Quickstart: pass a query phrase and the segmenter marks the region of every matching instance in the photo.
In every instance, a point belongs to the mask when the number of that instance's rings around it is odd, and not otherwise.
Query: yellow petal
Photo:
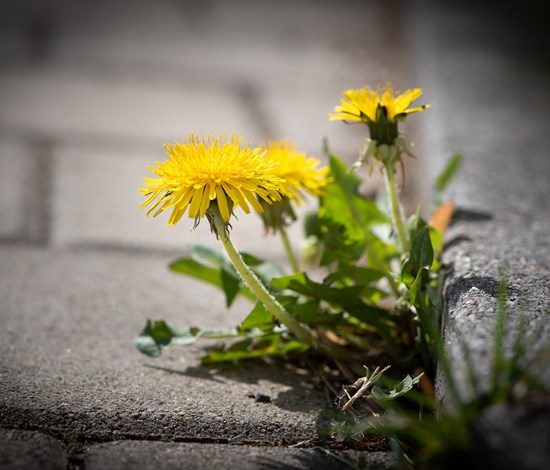
[[[188,214],[189,218],[195,218],[201,206],[202,199],[204,191],[204,186],[200,189],[195,190],[191,200],[191,203],[189,207]]]
[[[223,185],[223,187],[226,192],[236,204],[240,206],[247,214],[250,210],[246,201],[241,192],[237,187],[233,187],[228,185]]]
[[[244,189],[242,191],[244,195],[248,201],[257,212],[262,213],[263,213],[263,209],[256,197],[251,191]]]
[[[199,212],[201,217],[204,217],[208,208],[209,208],[211,201],[211,199],[208,193],[208,188],[205,186],[203,194],[201,200],[200,208],[200,212]]]
[[[226,194],[220,186],[216,186],[216,198],[220,212],[224,221],[228,222],[230,218],[230,214]]]
[[[406,111],[409,105],[419,97],[422,95],[422,89],[418,88],[413,88],[415,89],[410,89],[406,91],[400,95],[396,98],[396,113],[398,114]]]

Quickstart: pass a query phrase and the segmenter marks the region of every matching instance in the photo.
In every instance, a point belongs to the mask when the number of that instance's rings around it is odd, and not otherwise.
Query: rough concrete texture
[[[544,404],[531,403],[527,405],[517,405],[513,406],[499,405],[487,409],[483,411],[474,429],[474,444],[476,452],[481,464],[486,468],[503,469],[530,469],[535,470],[546,469],[550,460],[550,425],[550,407]]]
[[[0,427],[41,430],[68,445],[70,465],[80,464],[72,446],[109,440],[138,439],[193,442],[188,454],[205,455],[203,443],[280,445],[324,441],[332,404],[306,373],[271,364],[239,364],[211,369],[198,366],[201,345],[171,351],[155,362],[139,354],[131,343],[148,318],[165,319],[174,325],[231,326],[239,323],[252,306],[241,300],[228,312],[221,294],[214,289],[168,271],[166,265],[193,243],[219,246],[204,223],[192,232],[189,219],[168,230],[166,216],[153,221],[137,208],[144,199],[136,193],[151,164],[166,157],[161,145],[195,132],[237,131],[254,144],[285,137],[296,142],[301,150],[321,158],[322,138],[327,137],[333,150],[348,161],[355,159],[365,129],[327,121],[344,89],[392,80],[400,89],[410,85],[405,40],[395,27],[403,21],[398,4],[378,1],[292,2],[221,1],[189,2],[176,0],[76,3],[65,0],[54,2],[0,2],[0,186],[3,192],[0,201]],[[283,250],[278,240],[262,238],[263,229],[258,217],[239,215],[232,234],[238,248],[281,262]],[[97,463],[116,452],[122,460],[139,441],[89,451]],[[237,448],[224,447],[226,459],[248,460]],[[268,392],[271,403],[257,403],[246,394]],[[172,449],[152,442],[159,460]],[[289,449],[288,459],[299,465],[302,451]],[[296,225],[290,234],[298,240],[301,227]],[[263,447],[249,455],[273,452]],[[307,462],[320,462],[312,453]]]
[[[446,260],[456,269],[448,281],[447,341],[457,377],[466,372],[456,339],[457,331],[472,349],[480,377],[487,377],[499,266],[506,262],[510,276],[508,305],[514,316],[525,310],[531,325],[547,311],[549,294],[548,121],[548,77],[533,28],[521,33],[521,16],[502,15],[462,2],[456,7],[430,2],[405,10],[405,2],[356,1],[202,2],[161,1],[13,2],[1,1],[0,30],[0,243],[0,426],[44,431],[63,440],[64,446],[86,441],[91,465],[103,466],[107,459],[131,459],[134,452],[152,460],[187,452],[187,460],[221,453],[242,463],[266,455],[295,466],[320,466],[316,451],[287,448],[284,458],[266,446],[258,450],[225,444],[320,444],[326,435],[331,406],[309,377],[276,365],[244,364],[207,369],[197,366],[201,346],[171,351],[155,362],[137,354],[131,343],[147,318],[163,318],[174,324],[235,325],[251,307],[243,300],[228,312],[216,290],[168,272],[165,265],[193,242],[217,245],[204,223],[192,233],[189,225],[166,229],[166,219],[148,220],[137,208],[142,199],[135,193],[147,165],[164,158],[161,144],[182,138],[187,132],[238,131],[254,143],[283,136],[296,141],[305,152],[319,156],[323,136],[344,159],[352,161],[365,134],[361,128],[328,122],[326,117],[345,88],[392,81],[398,89],[421,85],[432,108],[412,131],[422,128],[417,154],[429,181],[453,151],[462,150],[465,165],[451,192],[461,214],[450,234]],[[241,216],[233,231],[237,246],[280,261],[283,252],[277,241],[260,238],[261,225],[256,217]],[[60,442],[34,433],[32,440],[10,438],[1,455],[15,456],[26,441],[28,458],[35,458],[33,439],[52,443],[47,451],[63,459]],[[183,444],[138,441],[91,445],[100,441],[120,439],[190,441]],[[271,394],[272,403],[256,403],[246,395],[258,391]],[[535,355],[547,342],[547,333],[530,350]],[[485,449],[495,449],[488,434]],[[520,38],[534,41],[526,47]]]
[[[528,353],[521,363],[542,383],[550,387],[548,360],[550,349],[550,216],[548,176],[550,172],[549,94],[548,42],[537,28],[543,24],[535,19],[526,22],[520,9],[503,10],[497,20],[492,9],[468,2],[445,5],[426,1],[420,15],[416,15],[416,42],[421,80],[434,107],[426,115],[426,134],[422,138],[429,164],[426,171],[434,176],[453,152],[460,151],[464,156],[464,164],[449,193],[457,206],[456,222],[450,229],[447,239],[448,247],[444,259],[453,269],[446,283],[447,314],[445,318],[445,343],[454,378],[463,398],[467,400],[473,396],[463,344],[470,350],[472,368],[482,391],[490,389],[499,283],[503,281],[508,289],[504,307],[507,313],[504,347],[507,358],[513,354],[513,346],[520,322],[526,321],[525,345]],[[486,468],[547,469],[550,428],[548,417],[550,404],[547,396],[542,402],[528,400],[527,404],[486,410],[479,419],[475,441],[479,456]],[[451,393],[441,376],[439,398],[451,405]]]
[[[323,470],[359,468],[364,469],[386,469],[391,467],[392,459],[387,453],[379,452],[368,453],[353,451],[330,451],[322,448],[310,449],[239,446],[233,446],[210,444],[199,445],[190,443],[176,443],[121,441],[96,445],[86,448],[86,470],[141,468],[145,470],[192,469],[200,468],[223,469],[228,467],[228,462],[242,470],[265,469],[307,469],[314,468]]]
[[[198,440],[229,442],[236,440],[264,443],[294,443],[309,439],[321,439],[326,424],[320,413],[328,405],[322,390],[315,389],[310,376],[299,375],[292,371],[258,364],[233,365],[211,369],[198,366],[199,347],[191,347],[172,350],[158,360],[148,359],[133,348],[132,341],[150,317],[166,319],[169,323],[208,326],[237,324],[252,306],[242,301],[230,313],[224,308],[223,299],[213,288],[171,273],[165,268],[169,257],[113,252],[52,250],[11,247],[0,249],[0,266],[3,328],[0,332],[2,421],[4,425],[54,431],[86,438],[109,439],[119,437]],[[273,398],[272,403],[257,403],[246,395],[258,391],[269,393]]]
[[[514,18],[507,14],[487,27],[491,11],[468,5],[438,7],[427,1],[432,6],[419,21],[426,26],[418,40],[421,77],[431,101],[438,104],[426,114],[426,134],[423,138],[431,166],[427,170],[434,175],[452,153],[459,151],[464,154],[464,165],[448,193],[457,205],[456,222],[448,235],[448,248],[444,260],[455,269],[447,282],[447,340],[457,372],[464,383],[465,368],[457,365],[461,346],[455,334],[459,335],[473,352],[475,365],[487,386],[493,338],[499,270],[504,267],[508,272],[506,306],[512,324],[524,313],[527,317],[530,331],[544,329],[538,341],[529,341],[532,355],[550,346],[550,323],[548,317],[550,302],[550,216],[548,175],[550,171],[548,152],[550,145],[548,105],[550,101],[548,71],[544,69],[545,50],[531,47],[521,41],[524,24],[517,21],[515,40],[501,40]],[[541,368],[546,383],[550,385],[549,369]],[[431,44],[428,54],[425,45]]]
[[[53,438],[42,433],[31,431],[23,431],[12,429],[0,429],[0,467],[4,470],[19,470],[34,469],[53,470],[66,469],[68,463],[64,446],[60,442]]]

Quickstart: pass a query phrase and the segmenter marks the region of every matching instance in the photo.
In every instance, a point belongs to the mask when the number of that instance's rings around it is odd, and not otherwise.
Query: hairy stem
[[[246,264],[236,249],[231,240],[226,225],[217,209],[213,210],[211,206],[211,211],[214,227],[233,265],[243,281],[272,315],[285,325],[303,342],[317,349],[317,345],[308,327],[299,323],[267,290],[257,277]]]

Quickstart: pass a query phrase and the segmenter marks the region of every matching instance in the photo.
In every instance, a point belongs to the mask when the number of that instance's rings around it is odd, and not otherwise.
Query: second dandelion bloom
[[[331,180],[328,167],[320,167],[320,160],[300,152],[294,144],[284,139],[267,143],[266,160],[273,165],[273,173],[283,181],[282,188],[283,197],[269,206],[265,201],[260,201],[264,210],[261,216],[266,231],[280,234],[291,267],[294,273],[300,271],[300,263],[293,250],[285,227],[297,220],[294,206],[299,205],[306,200],[307,195],[317,197],[322,195],[326,186]]]
[[[274,174],[284,180],[283,191],[287,197],[293,200],[298,204],[304,201],[306,192],[314,196],[320,196],[325,186],[330,180],[328,176],[329,167],[319,167],[321,163],[317,158],[309,156],[302,152],[300,152],[294,144],[283,139],[278,141],[269,142],[266,147],[267,148],[266,159],[274,166],[273,170]]]
[[[171,210],[169,225],[175,225],[186,212],[197,223],[205,214],[214,200],[224,221],[228,223],[236,205],[249,214],[251,207],[259,213],[264,212],[260,200],[269,205],[282,198],[284,180],[273,171],[277,164],[266,157],[266,151],[260,147],[252,148],[235,132],[229,138],[223,133],[217,136],[210,135],[201,137],[195,134],[189,134],[188,139],[181,143],[176,142],[171,146],[165,146],[168,158],[164,163],[156,162],[157,167],[147,167],[158,177],[154,178],[145,177],[145,185],[138,192],[148,197],[141,207],[149,207],[147,214],[155,216],[166,210]]]
[[[316,197],[322,195],[326,185],[330,182],[329,167],[320,167],[321,161],[298,150],[294,144],[284,139],[267,143],[266,160],[273,165],[273,173],[283,181],[281,189],[283,194],[282,199],[270,205],[260,201],[265,211],[261,214],[266,230],[281,231],[284,227],[297,219],[293,206],[302,204],[308,195]]]

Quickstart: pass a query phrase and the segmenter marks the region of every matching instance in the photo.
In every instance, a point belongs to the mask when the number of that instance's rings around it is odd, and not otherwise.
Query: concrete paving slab
[[[357,468],[373,470],[391,468],[393,461],[391,454],[381,452],[329,451],[321,448],[311,449],[239,446],[206,444],[150,442],[121,441],[91,446],[84,452],[86,470],[96,470],[108,468],[115,470],[120,469],[166,470],[171,469],[194,469],[198,468],[223,469],[235,466],[244,470],[292,468],[290,469],[346,469]]]
[[[197,359],[201,349],[194,347],[172,350],[159,360],[150,360],[133,349],[132,340],[144,325],[147,318],[164,319],[175,325],[230,326],[238,323],[250,307],[245,301],[239,302],[234,310],[226,312],[223,299],[210,287],[168,272],[165,267],[166,257],[113,252],[30,249],[26,247],[1,248],[0,270],[2,306],[0,400],[0,422],[2,426],[47,430],[63,435],[102,440],[128,437],[141,439],[188,440],[213,442],[294,443],[310,439],[316,441],[326,436],[328,422],[324,414],[329,407],[322,389],[316,389],[311,376],[260,363],[221,366],[214,369],[199,368]],[[257,403],[246,395],[258,391],[269,393],[272,403]]]
[[[119,136],[128,140],[159,141],[159,146],[165,141],[169,142],[180,139],[190,131],[201,133],[218,132],[222,130],[237,131],[252,139],[256,137],[253,132],[254,126],[236,95],[223,89],[195,89],[181,85],[174,87],[152,85],[99,77],[80,73],[70,74],[65,70],[49,69],[37,74],[33,66],[13,66],[0,72],[0,84],[2,107],[0,113],[0,124],[8,129],[53,136],[58,139],[71,139],[72,135]]]
[[[25,214],[26,190],[31,172],[32,163],[32,159],[29,154],[29,149],[24,145],[2,141],[0,144],[0,185],[3,189],[2,198],[0,198],[0,220],[2,220],[0,227],[0,237],[3,239],[17,239],[23,234],[25,226]]]
[[[4,470],[24,470],[31,469],[58,470],[67,468],[68,463],[64,446],[63,444],[52,437],[35,431],[24,431],[12,429],[0,429],[0,467]]]
[[[25,45],[19,43],[32,40],[32,25],[38,23],[48,40],[48,61],[73,60],[82,57],[92,62],[98,58],[114,66],[130,62],[147,63],[154,67],[164,67],[173,64],[199,67],[217,65],[217,70],[238,72],[248,76],[251,67],[261,76],[269,77],[278,71],[287,73],[308,70],[320,79],[340,68],[339,73],[350,73],[349,69],[359,69],[355,60],[349,61],[350,56],[368,43],[372,59],[386,57],[402,39],[396,26],[399,21],[399,5],[376,1],[343,0],[337,6],[330,2],[283,0],[274,5],[246,0],[233,1],[231,6],[219,0],[197,5],[192,2],[165,0],[152,3],[145,1],[120,1],[115,5],[105,0],[99,0],[93,7],[68,1],[60,1],[44,7],[38,2],[27,2],[23,5],[7,4],[2,20],[3,49],[7,55],[11,45],[14,50],[24,49]],[[303,74],[295,74],[297,82],[307,83]],[[331,54],[333,62],[327,67],[325,54]],[[398,62],[390,59],[387,64]]]
[[[237,130],[255,142],[289,136],[309,153],[320,154],[322,137],[329,137],[333,147],[343,153],[357,153],[357,135],[327,121],[326,116],[338,102],[342,90],[368,83],[374,86],[389,80],[402,87],[409,86],[410,69],[403,48],[403,38],[395,32],[395,24],[401,21],[398,7],[377,1],[367,2],[347,0],[334,6],[329,2],[280,2],[275,6],[247,1],[233,2],[230,9],[218,0],[196,9],[190,3],[170,1],[160,2],[131,2],[132,21],[120,21],[131,3],[98,1],[93,8],[62,1],[48,7],[11,5],[6,10],[4,47],[14,49],[3,54],[8,65],[0,73],[1,94],[0,131],[46,135],[55,140],[133,140],[145,146],[172,140],[189,131],[210,132]],[[41,27],[51,35],[44,61],[26,60],[18,41],[32,41],[33,31],[24,31],[33,21],[46,22]]]
[[[402,52],[403,38],[386,28],[400,19],[397,8],[378,2],[345,1],[334,7],[330,3],[284,2],[275,6],[237,1],[229,8],[218,0],[200,8],[170,0],[153,5],[147,2],[132,2],[132,21],[124,13],[131,3],[98,2],[93,8],[62,1],[45,7],[37,3],[9,5],[2,20],[3,55],[6,65],[0,72],[0,134],[10,145],[25,146],[37,140],[47,142],[51,151],[51,207],[24,220],[43,220],[37,236],[27,226],[9,239],[51,241],[55,246],[86,245],[177,248],[196,241],[216,245],[204,224],[193,232],[180,228],[167,230],[164,223],[148,221],[137,208],[142,199],[135,194],[148,165],[164,158],[163,143],[182,138],[187,131],[212,132],[237,130],[254,143],[284,137],[294,140],[301,149],[321,158],[322,138],[328,137],[332,150],[348,161],[355,159],[365,129],[327,121],[344,88],[389,80],[403,84],[409,68]],[[273,258],[281,257],[280,241],[256,236],[263,230],[256,216],[242,217],[233,234],[240,249],[259,252]],[[4,230],[12,234],[25,211],[18,210],[20,204],[5,204],[10,217]],[[27,185],[22,178],[9,178],[14,200]],[[44,43],[43,60],[32,59],[32,41]],[[301,227],[293,226],[291,235],[300,240]],[[48,175],[36,178],[48,183]]]
[[[45,5],[40,2],[8,3],[0,20],[1,87],[0,136],[10,147],[33,148],[34,184],[22,183],[15,172],[25,163],[7,160],[11,197],[9,234],[20,234],[20,220],[26,221],[20,238],[29,245],[8,243],[0,246],[0,355],[0,426],[42,430],[67,440],[147,439],[282,445],[308,441],[311,445],[324,440],[331,411],[322,390],[317,390],[311,378],[272,364],[234,365],[208,370],[197,366],[198,347],[170,351],[158,361],[149,361],[134,350],[131,341],[148,318],[165,318],[173,324],[235,325],[251,307],[242,300],[229,313],[223,306],[223,298],[212,288],[168,272],[165,266],[189,240],[214,241],[204,225],[187,238],[187,226],[169,232],[163,220],[147,220],[138,209],[137,190],[146,165],[163,158],[161,144],[190,131],[236,130],[252,141],[288,136],[309,153],[319,155],[321,137],[328,135],[335,153],[354,154],[359,142],[356,129],[335,125],[331,134],[326,116],[337,102],[342,89],[391,80],[402,88],[410,86],[404,39],[398,32],[402,19],[394,3],[353,1],[333,2],[201,2],[199,8],[192,2],[110,2],[100,0],[92,6],[63,1]],[[235,224],[234,237],[238,247],[280,259],[279,241],[258,238],[259,221],[251,216]],[[33,196],[48,204],[21,207],[16,196],[39,183],[45,185]],[[271,394],[272,403],[256,403],[246,395],[257,390]],[[29,221],[40,220],[39,231]],[[46,164],[47,174],[36,171]]]
[[[0,239],[7,242],[22,241],[43,244],[49,242],[51,192],[52,146],[50,141],[39,139],[31,139],[24,141],[13,139],[0,139],[0,185],[2,189],[2,196],[0,204],[0,218],[2,222],[0,229]]]

